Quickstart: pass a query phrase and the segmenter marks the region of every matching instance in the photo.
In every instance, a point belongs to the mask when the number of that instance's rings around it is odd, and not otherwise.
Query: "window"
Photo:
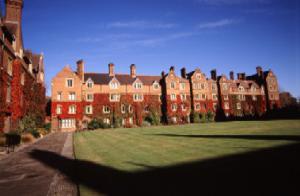
[[[184,90],[185,89],[186,85],[185,83],[180,83],[180,90]]]
[[[256,101],[257,100],[257,96],[253,95],[252,98],[253,101]]]
[[[107,106],[103,106],[103,113],[107,114],[110,113],[110,108]]]
[[[171,100],[176,100],[176,94],[171,94]]]
[[[206,84],[202,83],[201,82],[200,87],[203,91],[205,89],[205,85]]]
[[[187,98],[186,94],[181,94],[180,96],[182,101],[185,101]]]
[[[72,114],[76,114],[76,106],[75,105],[71,105],[70,107],[69,105],[69,112],[67,113]]]
[[[237,103],[236,106],[239,111],[241,108],[241,103]]]
[[[205,100],[206,98],[206,94],[202,94],[201,96],[202,100]]]
[[[238,88],[240,92],[243,92],[244,91],[244,87],[241,86]]]
[[[218,98],[216,94],[212,94],[213,101],[214,100],[218,100]]]
[[[88,81],[87,84],[88,89],[89,88],[93,88],[94,83],[92,81]]]
[[[226,102],[224,104],[224,109],[228,110],[229,108],[230,110],[229,104],[230,103]]]
[[[110,84],[110,88],[113,89],[118,89],[118,83],[116,82],[111,82]]]
[[[133,96],[133,100],[136,101],[142,101],[143,99],[143,95],[141,94],[134,94]]]
[[[13,59],[9,57],[8,59],[7,72],[10,76],[12,76],[13,70]]]
[[[186,111],[187,109],[188,108],[184,105],[186,104],[182,104],[181,107],[182,111]]]
[[[94,99],[94,95],[92,94],[87,94],[86,98],[88,102],[89,101],[93,101]]]
[[[223,90],[228,90],[228,85],[227,84],[223,84]]]
[[[85,109],[86,114],[92,114],[93,112],[93,108],[90,104],[89,106],[86,106]]]
[[[195,94],[195,100],[200,100],[200,96],[201,98],[200,94]]]
[[[195,105],[195,110],[200,110],[201,109],[201,105],[199,103]]]
[[[128,111],[129,113],[133,113],[133,109],[132,105],[129,105],[128,107]]]
[[[76,128],[76,123],[75,119],[62,119],[64,120],[60,120],[59,125],[60,128]]]
[[[153,87],[156,91],[157,90],[159,89],[159,85],[156,81],[153,85]]]
[[[229,96],[228,95],[224,95],[224,100],[229,100]]]
[[[176,104],[172,104],[171,107],[172,111],[175,111],[173,112],[177,111],[177,105]]]
[[[201,74],[197,73],[199,74],[196,74],[196,78],[199,79],[201,79]]]
[[[11,101],[11,85],[8,85],[7,88],[6,101],[8,103],[12,102]]]
[[[109,125],[110,123],[110,119],[108,118],[104,118],[103,121],[104,123]]]
[[[170,89],[175,89],[176,87],[176,86],[175,82],[171,82],[170,87],[172,88]]]
[[[134,86],[135,89],[142,89],[142,83],[135,83]]]
[[[73,83],[73,79],[67,79],[67,87],[71,88],[71,86],[72,88],[74,84]]]
[[[62,100],[62,92],[58,92],[57,95],[57,99],[58,101]]]
[[[120,94],[111,94],[110,97],[110,101],[113,102],[119,102],[120,100]]]
[[[150,108],[151,107],[147,106],[144,108],[144,112],[149,113],[150,112]]]
[[[76,96],[75,92],[70,92],[69,95],[69,100],[74,101],[76,100]]]
[[[62,106],[58,105],[56,109],[56,114],[62,114]]]
[[[238,95],[238,99],[244,101],[245,99],[245,95]]]
[[[126,112],[126,107],[123,103],[121,106],[121,113],[125,114]]]
[[[251,89],[252,92],[255,92],[256,91],[256,87],[252,86]]]

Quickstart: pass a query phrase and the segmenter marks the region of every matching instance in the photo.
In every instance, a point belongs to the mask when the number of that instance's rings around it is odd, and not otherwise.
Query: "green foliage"
[[[207,121],[206,114],[205,113],[201,113],[200,116],[200,122],[202,123],[206,123]]]
[[[209,111],[208,111],[206,115],[207,121],[210,122],[214,122],[215,120],[215,114],[213,112]]]
[[[33,130],[27,132],[30,133],[33,137],[37,138],[41,137],[40,133],[37,129],[33,129]]]
[[[201,121],[200,117],[200,113],[195,112],[192,114],[193,122],[194,123],[200,123]]]
[[[113,116],[113,126],[114,128],[118,128],[122,127],[122,119],[119,117]]]
[[[146,121],[152,125],[160,125],[160,117],[158,113],[157,112],[151,111],[145,118],[144,120]]]
[[[152,124],[148,121],[143,121],[142,126],[143,127],[150,127]]]
[[[106,129],[110,128],[110,125],[106,123],[102,122],[104,121],[100,119],[94,119],[88,123],[88,129],[91,130],[100,129],[98,128]]]
[[[44,129],[49,133],[51,130],[51,123],[48,123],[44,124]]]

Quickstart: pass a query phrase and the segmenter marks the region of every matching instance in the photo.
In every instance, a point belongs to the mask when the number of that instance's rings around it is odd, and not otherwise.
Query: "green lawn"
[[[298,141],[300,134],[300,120],[287,120],[285,121],[265,121],[233,122],[202,124],[192,124],[180,126],[164,126],[141,128],[123,129],[101,130],[76,133],[74,137],[75,155],[77,160],[85,160],[120,171],[129,172],[141,172],[153,169],[194,162],[214,159],[239,154],[243,154],[254,151],[292,144]],[[81,195],[95,195],[87,188],[80,185]]]

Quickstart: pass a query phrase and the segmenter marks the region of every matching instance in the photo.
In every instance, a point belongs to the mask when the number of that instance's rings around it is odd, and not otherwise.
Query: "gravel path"
[[[69,182],[68,178],[59,173],[58,170],[53,169],[34,159],[31,157],[30,153],[36,150],[48,151],[56,153],[69,158],[73,158],[72,133],[54,133],[46,137],[32,145],[12,154],[0,161],[0,195],[6,196],[15,195],[21,196],[26,195],[30,196],[59,195],[77,195],[77,188],[73,183]]]

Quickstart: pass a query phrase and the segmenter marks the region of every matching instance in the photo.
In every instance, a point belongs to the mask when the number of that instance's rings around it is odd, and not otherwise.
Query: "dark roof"
[[[139,76],[139,74],[136,78],[132,78],[129,74],[116,74],[115,77],[120,83],[121,85],[128,84],[133,84],[136,79],[142,80],[141,81],[142,83],[146,85],[150,85],[154,83],[155,81],[159,82],[161,78],[160,76]],[[96,84],[108,84],[111,80],[114,77],[109,76],[109,74],[105,73],[85,73],[84,76],[84,80],[86,81],[90,78]]]

